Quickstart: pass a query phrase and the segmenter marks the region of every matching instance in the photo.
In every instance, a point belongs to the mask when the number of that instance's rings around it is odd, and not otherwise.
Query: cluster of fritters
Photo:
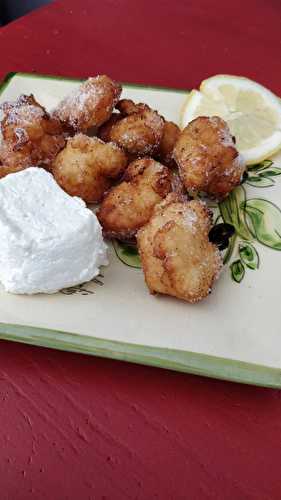
[[[89,79],[60,103],[50,115],[32,96],[21,95],[15,102],[4,103],[1,107],[3,115],[1,124],[2,140],[0,147],[0,178],[33,165],[47,169],[52,173],[57,182],[69,195],[81,197],[86,203],[100,203],[97,215],[106,237],[137,243],[146,282],[151,292],[171,295],[193,303],[209,294],[222,266],[222,258],[217,246],[209,240],[209,233],[212,225],[211,214],[205,203],[197,197],[202,193],[212,198],[222,199],[241,182],[245,166],[235,146],[235,139],[231,135],[227,125],[220,117],[200,117],[193,120],[182,132],[176,124],[165,120],[157,111],[142,103],[137,104],[127,99],[120,100],[122,87],[105,75]]]

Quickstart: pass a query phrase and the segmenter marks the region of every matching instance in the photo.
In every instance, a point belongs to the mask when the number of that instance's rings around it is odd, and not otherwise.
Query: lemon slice
[[[181,124],[184,128],[190,121],[199,116],[207,116],[218,115],[228,123],[232,134],[236,137],[237,148],[244,158],[247,164],[257,163],[271,156],[281,148],[281,102],[277,96],[261,85],[247,78],[227,75],[217,75],[203,81],[200,86],[200,91],[194,90],[188,95],[181,112]]]

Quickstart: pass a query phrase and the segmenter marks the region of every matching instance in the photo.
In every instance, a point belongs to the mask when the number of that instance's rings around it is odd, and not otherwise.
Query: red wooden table
[[[149,499],[281,500],[281,393],[273,390],[244,386],[90,357],[31,347],[2,341],[0,347],[0,500],[46,499],[50,500]],[[256,79],[281,95],[280,61],[281,41],[281,5],[279,0],[251,0],[228,2],[206,0],[156,1],[105,0],[101,2],[70,0],[55,3],[0,30],[0,77],[10,71],[32,71],[81,77],[104,72],[119,80],[189,88],[196,85],[204,78],[216,73],[242,74]]]

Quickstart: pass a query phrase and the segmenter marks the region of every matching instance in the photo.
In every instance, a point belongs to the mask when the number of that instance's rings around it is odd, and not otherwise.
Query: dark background
[[[51,3],[51,0],[0,0],[0,25],[4,25],[17,18],[26,14],[32,10],[46,4]]]

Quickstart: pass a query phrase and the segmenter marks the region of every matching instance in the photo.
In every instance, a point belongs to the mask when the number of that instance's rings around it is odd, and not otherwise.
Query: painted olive
[[[227,248],[229,244],[229,240],[233,235],[235,233],[235,229],[233,225],[226,223],[221,223],[216,225],[210,230],[209,235],[209,239],[210,241],[218,246],[219,250],[223,250]]]

